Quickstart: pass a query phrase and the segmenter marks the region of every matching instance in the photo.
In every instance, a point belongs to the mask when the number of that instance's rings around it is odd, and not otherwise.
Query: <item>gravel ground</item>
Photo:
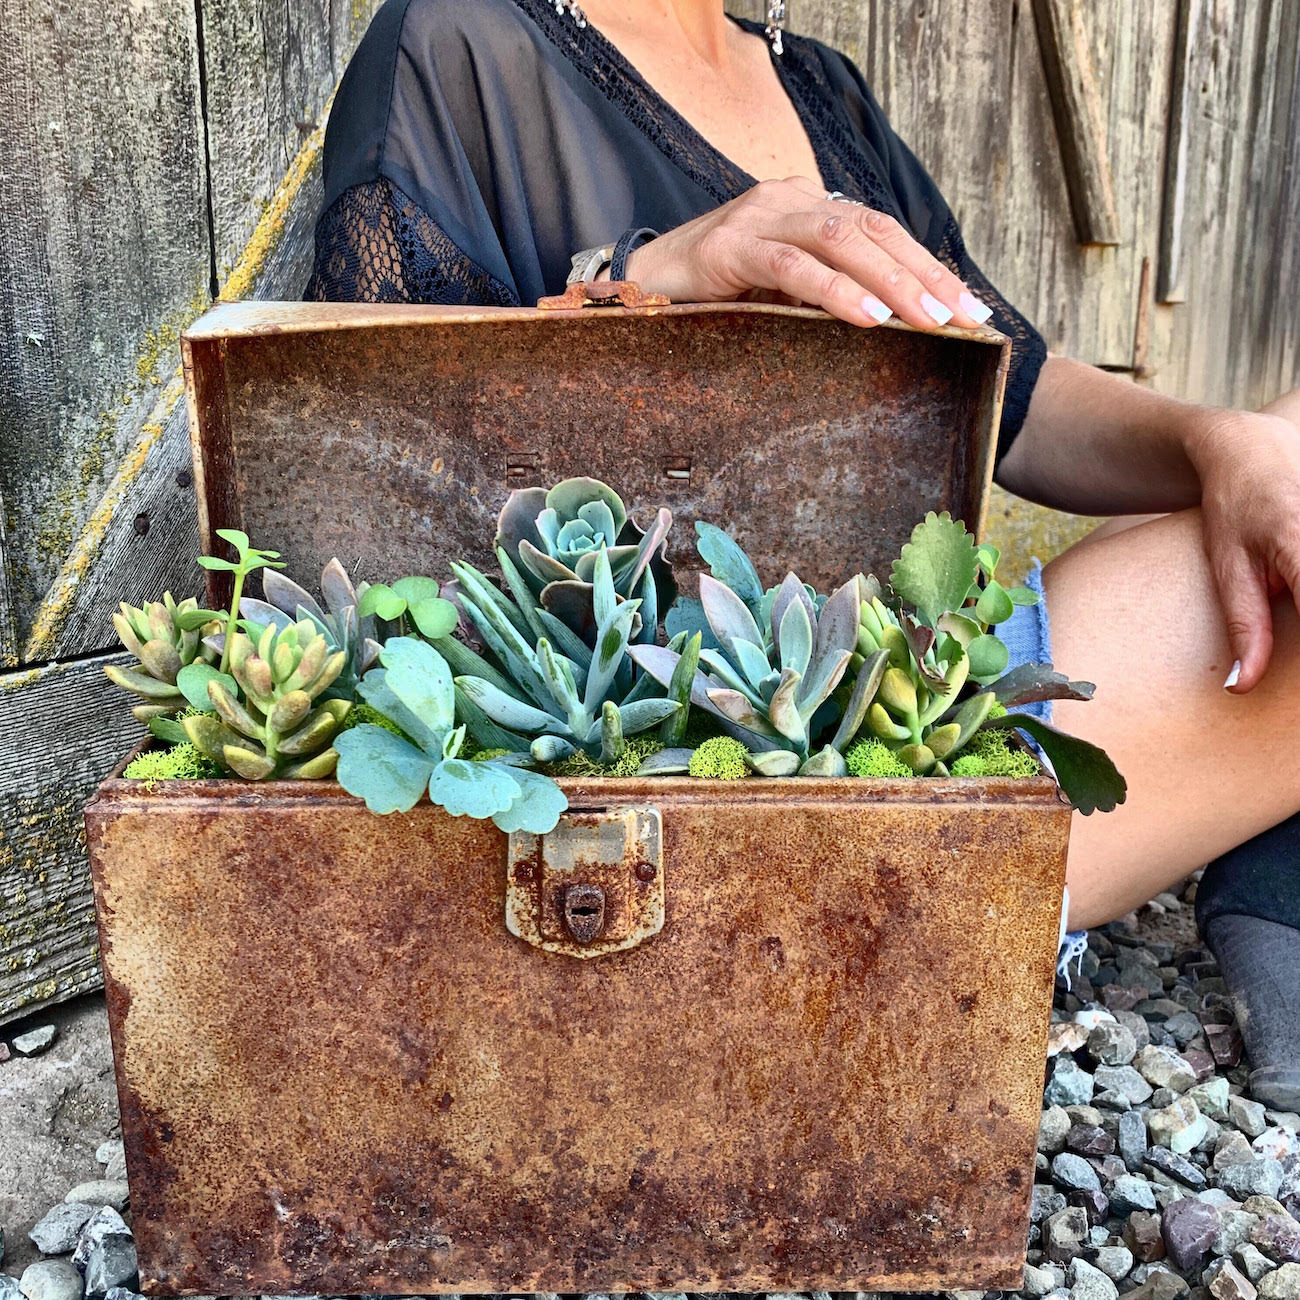
[[[1020,1297],[1038,1300],[1300,1300],[1300,1115],[1270,1111],[1250,1098],[1239,1036],[1214,962],[1197,941],[1191,913],[1192,883],[1181,897],[1165,894],[1137,915],[1093,932],[1081,963],[1057,983],[1025,1273]],[[5,1027],[0,1054],[0,1300],[132,1300],[137,1275],[103,1001],[92,996],[32,1024]],[[1004,1293],[958,1292],[953,1300],[998,1300]],[[839,1293],[843,1300],[879,1300],[864,1293]]]

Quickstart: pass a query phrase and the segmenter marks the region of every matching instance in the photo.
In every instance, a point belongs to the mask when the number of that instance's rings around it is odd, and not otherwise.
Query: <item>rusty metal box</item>
[[[1022,1266],[1070,812],[1049,780],[567,780],[570,810],[551,837],[512,836],[426,804],[381,819],[330,782],[128,782],[118,769],[86,812],[142,1284],[148,1294],[886,1290],[1015,1287]],[[695,517],[731,527],[770,582],[792,561],[818,586],[891,556],[924,510],[946,506],[974,523],[982,514],[1007,352],[999,335],[852,329],[813,311],[757,305],[494,311],[250,304],[210,312],[184,340],[203,531],[241,526],[307,579],[334,553],[369,580],[440,570],[457,555],[479,562],[508,489],[586,472],[615,483],[635,513],[664,502],[676,514],[674,560],[689,569]],[[611,910],[593,959],[575,960],[551,886],[558,878],[600,881]]]

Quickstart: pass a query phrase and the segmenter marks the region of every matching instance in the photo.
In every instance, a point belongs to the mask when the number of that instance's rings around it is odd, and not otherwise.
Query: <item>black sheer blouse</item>
[[[319,300],[520,305],[563,290],[573,251],[611,242],[628,227],[671,229],[747,191],[756,179],[717,151],[653,89],[593,26],[581,27],[550,0],[386,0],[345,72],[330,117],[324,152],[324,205],[316,230],[316,256],[306,297]],[[1004,454],[1021,425],[1046,351],[1038,333],[990,284],[968,254],[956,221],[928,174],[891,128],[857,68],[848,59],[809,37],[787,36],[776,69],[807,130],[825,185],[894,215],[994,310],[992,323],[1014,340],[999,449]],[[748,30],[761,34],[761,25],[737,19]]]

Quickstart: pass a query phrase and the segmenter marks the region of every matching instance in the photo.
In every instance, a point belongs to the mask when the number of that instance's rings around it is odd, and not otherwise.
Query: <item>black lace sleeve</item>
[[[512,290],[481,267],[458,246],[423,208],[385,177],[347,189],[321,214],[316,230],[314,267],[304,296],[311,301],[390,302],[517,306],[520,302]]]
[[[938,244],[932,250],[937,258],[962,279],[974,295],[992,309],[993,315],[989,323],[1011,339],[1011,358],[1004,396],[1002,420],[995,460],[1000,462],[1023,425],[1037,380],[1047,355],[1046,346],[1040,334],[985,276],[968,252],[958,222],[949,214]]]

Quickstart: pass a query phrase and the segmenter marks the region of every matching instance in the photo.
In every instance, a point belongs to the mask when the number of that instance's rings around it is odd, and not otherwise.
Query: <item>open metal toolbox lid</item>
[[[750,553],[764,582],[775,583],[794,564],[803,580],[825,590],[859,569],[883,571],[926,511],[946,508],[978,532],[982,527],[1009,352],[1008,340],[991,330],[918,332],[900,323],[862,330],[817,310],[755,303],[512,309],[249,302],[216,307],[186,332],[183,344],[202,542],[211,552],[216,528],[241,527],[261,546],[277,548],[303,582],[337,554],[358,580],[391,580],[408,572],[442,576],[453,558],[496,569],[490,549],[497,513],[510,490],[586,474],[610,482],[639,520],[666,504],[678,520],[668,540],[669,556],[686,580],[699,565],[692,523],[702,518],[728,529]]]

